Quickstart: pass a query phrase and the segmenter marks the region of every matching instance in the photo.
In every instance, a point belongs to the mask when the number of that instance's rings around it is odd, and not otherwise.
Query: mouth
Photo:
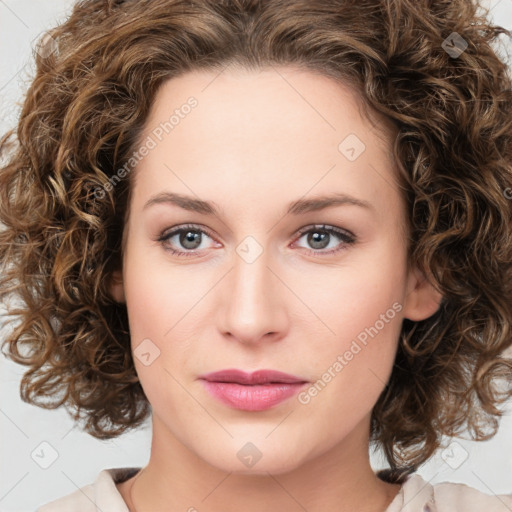
[[[259,370],[250,374],[241,370],[229,369],[207,374],[200,377],[207,392],[222,403],[236,409],[248,411],[262,411],[274,407],[299,392],[309,381],[296,376],[273,370]]]

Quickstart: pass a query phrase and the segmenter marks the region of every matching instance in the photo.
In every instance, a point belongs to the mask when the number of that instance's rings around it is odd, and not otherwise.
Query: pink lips
[[[211,395],[227,405],[241,410],[252,411],[260,411],[268,409],[278,404],[297,393],[307,382],[299,377],[272,370],[260,370],[249,374],[240,370],[229,369],[207,374],[200,377],[206,389]]]

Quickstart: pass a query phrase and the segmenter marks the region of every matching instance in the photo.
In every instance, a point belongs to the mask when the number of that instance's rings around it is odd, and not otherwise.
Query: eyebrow
[[[345,205],[350,205],[357,206],[374,211],[374,207],[368,202],[343,193],[337,193],[335,194],[318,196],[307,199],[300,199],[292,202],[288,205],[287,214],[298,215],[321,210],[331,207]],[[155,204],[172,204],[186,210],[195,212],[206,215],[220,216],[220,211],[217,205],[213,202],[203,200],[175,193],[167,192],[162,192],[150,198],[144,205],[143,210]]]

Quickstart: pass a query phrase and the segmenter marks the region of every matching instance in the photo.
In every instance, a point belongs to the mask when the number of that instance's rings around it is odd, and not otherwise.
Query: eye
[[[180,256],[193,256],[197,253],[195,251],[204,249],[204,247],[200,247],[203,240],[204,236],[211,238],[205,230],[195,225],[186,225],[168,232],[165,232],[159,236],[158,241],[164,245],[164,248],[173,254]],[[186,250],[184,251],[173,249],[172,246],[177,244]],[[176,238],[173,244],[172,240],[173,238]]]
[[[300,235],[299,240],[307,235],[306,241],[314,249],[307,252],[314,254],[330,255],[340,251],[355,243],[356,238],[352,233],[332,226],[319,225],[311,227],[311,226],[303,228],[299,231]],[[324,251],[335,237],[342,242],[334,245],[335,248],[327,251]]]
[[[314,254],[329,255],[340,251],[355,243],[356,238],[352,233],[332,226],[319,225],[317,226],[307,226],[299,231],[299,240],[307,235],[306,241],[313,248],[307,252]],[[196,225],[185,225],[178,228],[162,233],[157,240],[163,245],[165,249],[174,255],[188,257],[196,255],[198,251],[206,248],[201,246],[205,238],[213,238],[205,229]],[[327,251],[323,250],[328,247],[333,239],[338,239],[342,243],[335,244],[335,248]],[[184,250],[175,249],[176,246],[183,248]]]

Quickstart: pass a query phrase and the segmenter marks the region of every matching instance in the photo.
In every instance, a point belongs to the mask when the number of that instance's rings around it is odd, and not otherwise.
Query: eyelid
[[[341,236],[343,235],[354,239],[357,237],[353,233],[348,230],[343,228],[339,228],[328,224],[313,224],[304,227],[298,230],[299,237],[305,233],[315,229],[328,231],[329,232],[334,232]]]
[[[166,229],[161,232],[158,236],[158,240],[164,239],[169,237],[169,236],[188,229],[191,230],[203,232],[207,234],[211,238],[215,238],[210,230],[205,225],[199,224],[193,223],[195,224],[179,224],[175,226]]]

